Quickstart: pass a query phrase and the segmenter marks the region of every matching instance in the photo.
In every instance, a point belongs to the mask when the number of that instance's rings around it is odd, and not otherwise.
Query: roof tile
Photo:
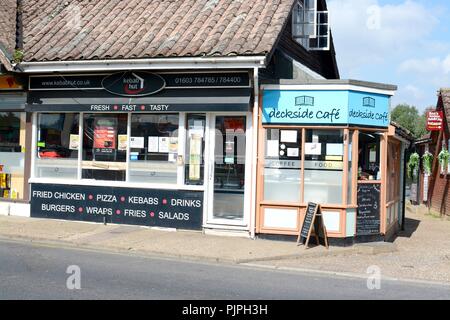
[[[16,17],[17,13],[16,4],[16,0],[0,0],[0,50],[9,55],[12,56],[13,52],[16,47]]]
[[[255,55],[263,55],[271,51],[281,30],[284,25],[295,0],[256,0],[251,2],[246,0],[111,0],[22,0],[24,11],[24,45],[25,61],[40,61],[108,59],[127,59],[149,57],[200,56]],[[12,2],[16,0],[2,0]]]

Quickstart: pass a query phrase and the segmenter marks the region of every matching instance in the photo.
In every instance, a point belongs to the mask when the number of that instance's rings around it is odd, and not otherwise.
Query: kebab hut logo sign
[[[129,97],[135,97],[151,95],[163,90],[166,84],[164,79],[158,75],[146,72],[120,72],[108,76],[103,79],[102,84],[103,88],[112,94]]]
[[[427,130],[430,131],[441,131],[443,128],[443,112],[441,111],[431,111],[427,112]]]
[[[31,216],[35,217],[83,221],[138,225],[197,230],[201,230],[202,226],[203,198],[203,192],[195,191],[146,189],[111,187],[32,184],[31,189]]]

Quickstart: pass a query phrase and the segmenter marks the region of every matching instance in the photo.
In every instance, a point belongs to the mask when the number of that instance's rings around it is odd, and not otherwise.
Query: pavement
[[[440,217],[438,213],[430,212],[424,207],[407,206],[405,230],[400,232],[394,242],[397,251],[368,255],[364,255],[357,253],[343,256],[325,257],[316,256],[305,259],[288,259],[259,262],[258,264],[269,268],[287,270],[313,269],[317,272],[339,274],[346,274],[367,276],[368,268],[374,266],[378,268],[384,278],[395,279],[405,279],[413,281],[423,281],[450,284],[450,217]]]
[[[0,239],[18,240],[52,245],[118,252],[142,256],[155,256],[224,263],[241,264],[283,270],[313,270],[318,272],[367,276],[367,267],[378,266],[385,277],[450,283],[450,220],[440,218],[419,207],[408,207],[406,228],[393,243],[372,243],[347,247],[332,247],[328,250],[322,246],[313,247],[306,250],[292,242],[209,235],[201,232],[183,231],[164,231],[146,227],[117,225],[108,225],[80,222],[6,216],[0,216]]]
[[[209,235],[201,232],[185,231],[166,231],[146,227],[122,225],[107,225],[92,223],[8,216],[0,216],[0,238],[22,240],[49,244],[71,246],[131,253],[143,255],[152,255],[214,262],[241,263],[268,261],[293,258],[342,255],[356,253],[360,250],[366,252],[368,248],[352,247],[332,247],[328,250],[322,246],[311,247],[306,250],[301,246],[297,246],[295,242],[265,240],[261,239],[253,240],[249,238]]]

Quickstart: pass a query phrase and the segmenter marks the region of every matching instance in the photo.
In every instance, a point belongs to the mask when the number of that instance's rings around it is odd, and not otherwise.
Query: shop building
[[[389,120],[390,98],[396,90],[394,86],[350,80],[340,80],[325,0],[288,0],[243,2],[230,0],[134,1],[115,3],[108,1],[40,1],[22,1],[21,15],[15,12],[17,22],[9,51],[2,49],[4,69],[18,79],[26,93],[16,105],[9,101],[7,111],[17,112],[5,120],[8,127],[1,139],[13,134],[20,154],[23,190],[16,189],[17,199],[0,200],[2,209],[20,200],[25,207],[19,211],[33,217],[129,224],[180,229],[233,232],[251,236],[294,236],[298,234],[308,201],[321,204],[329,236],[342,242],[388,239],[401,227],[404,201],[404,154],[409,145],[409,136]],[[12,63],[13,44],[23,50],[23,60],[16,64]],[[20,119],[18,129],[10,130],[14,117]]]
[[[443,167],[439,160],[439,155],[442,150],[448,150],[450,143],[450,89],[441,88],[438,92],[438,100],[435,110],[429,110],[440,113],[441,123],[441,127],[436,130],[431,131],[425,136],[415,142],[416,150],[421,158],[425,152],[429,152],[433,157],[432,165],[430,173],[425,172],[423,164],[423,158],[420,162],[420,166],[414,177],[412,185],[412,189],[416,190],[410,197],[413,204],[424,204],[443,215],[450,215],[450,164],[447,168]]]
[[[13,61],[16,45],[16,1],[6,1],[2,6],[0,17],[0,214],[29,215],[29,188],[28,183],[30,164],[30,159],[26,157],[26,151],[30,150],[31,140],[31,115],[25,113],[26,93],[25,77],[14,71]]]
[[[281,81],[262,84],[262,102],[260,110],[258,164],[257,233],[268,235],[298,236],[308,202],[320,203],[328,236],[335,242],[346,243],[374,240],[389,240],[402,225],[404,210],[404,156],[411,143],[411,136],[395,124],[389,122],[390,99],[396,90],[396,86],[349,80],[326,80],[300,84],[296,81]]]
[[[193,230],[228,230],[254,236],[255,232],[257,180],[256,169],[259,106],[260,102],[260,79],[339,79],[325,1],[298,1],[290,0],[245,2],[193,0],[179,2],[137,1],[114,3],[105,0],[63,2],[43,0],[33,2],[22,1],[23,13],[16,42],[23,40],[23,61],[13,69],[24,77],[27,92],[26,117],[30,122],[27,133],[30,143],[25,157],[30,164],[26,171],[29,193],[24,192],[24,201],[29,203],[28,214],[33,217],[130,224]],[[303,19],[308,12],[312,14],[314,22]],[[314,39],[310,39],[307,30],[315,32]]]

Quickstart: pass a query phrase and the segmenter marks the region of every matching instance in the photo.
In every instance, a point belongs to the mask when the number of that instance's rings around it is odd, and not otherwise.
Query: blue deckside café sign
[[[357,125],[377,127],[388,127],[390,122],[389,115],[390,96],[380,94],[346,90],[265,90],[263,96],[263,124],[286,124],[309,125]]]

